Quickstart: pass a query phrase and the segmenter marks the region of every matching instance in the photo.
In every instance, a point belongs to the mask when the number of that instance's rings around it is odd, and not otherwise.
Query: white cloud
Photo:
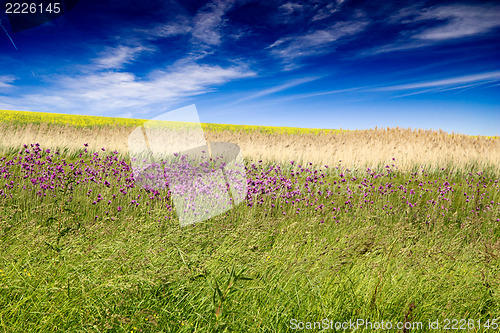
[[[296,3],[288,2],[278,7],[287,15],[292,14],[294,11],[299,10],[303,8],[303,5]]]
[[[484,81],[482,82],[475,83],[469,84],[460,84],[462,85],[448,87],[448,86],[436,88],[427,89],[415,91],[392,97],[394,98],[398,98],[415,95],[427,93],[435,93],[448,91],[459,90],[456,94],[460,93],[460,92],[484,85],[493,82],[497,82],[495,81]]]
[[[451,41],[464,38],[486,34],[500,27],[500,6],[486,5],[446,5],[423,9],[415,5],[402,9],[398,13],[387,20],[390,24],[413,24],[424,21],[427,22],[440,21],[433,26],[422,29],[410,30],[403,30],[399,40],[394,43],[375,48],[360,55],[368,55],[426,47],[445,41]]]
[[[163,38],[186,34],[192,31],[192,26],[188,20],[184,18],[177,19],[178,22],[173,22],[166,24],[162,24],[158,25],[151,29],[144,29],[140,30],[150,36],[159,38]]]
[[[322,20],[329,17],[337,11],[338,9],[336,5],[332,3],[329,3],[328,5],[323,8],[322,8],[319,10],[318,11],[312,19],[312,21],[315,21]]]
[[[334,3],[335,2],[330,2],[325,6],[317,11],[315,15],[312,19],[312,21],[317,21],[322,20],[331,16],[340,9],[344,1],[345,0],[338,0]]]
[[[291,95],[278,99],[281,101],[285,101],[297,99],[308,98],[319,96],[330,95],[337,94],[346,93],[359,90],[363,88],[359,87],[355,87],[353,88],[341,89],[335,90],[323,91],[312,93],[304,93]]]
[[[223,36],[221,31],[225,23],[224,16],[228,10],[232,8],[234,0],[225,1],[223,0],[216,0],[205,5],[192,17],[180,16],[171,22],[164,24],[160,24],[148,29],[137,29],[137,31],[144,33],[146,38],[150,39],[165,38],[182,35],[190,34],[192,43],[199,48],[201,46],[216,46],[221,43]]]
[[[242,98],[230,104],[240,103],[238,102],[246,101],[269,95],[278,92],[283,91],[290,88],[309,82],[319,79],[321,78],[319,77],[305,77],[307,78],[302,78],[293,80],[277,86],[262,90],[251,95]]]
[[[6,89],[14,87],[11,83],[15,81],[16,79],[16,77],[8,75],[4,75],[0,76],[0,89]]]
[[[312,30],[304,34],[295,36],[288,36],[280,39],[268,47],[271,49],[271,53],[283,59],[287,62],[292,62],[292,60],[302,57],[320,54],[332,51],[331,45],[340,39],[354,35],[362,31],[368,23],[364,21],[353,21],[349,22],[339,22],[331,26],[330,28],[321,30]]]
[[[53,82],[58,82],[50,87],[44,89],[44,93],[26,94],[15,97],[8,97],[3,99],[3,107],[40,111],[55,111],[67,113],[71,113],[115,115],[133,112],[134,113],[141,112],[145,113],[154,112],[155,108],[165,108],[180,101],[184,98],[209,92],[213,90],[214,86],[221,85],[231,80],[253,76],[256,74],[243,66],[236,66],[224,68],[219,66],[202,65],[191,63],[155,71],[143,79],[136,77],[133,73],[108,71],[75,76],[64,76],[52,77]]]
[[[410,84],[396,85],[377,88],[370,89],[370,91],[392,91],[407,90],[427,88],[432,88],[449,87],[457,85],[461,85],[470,83],[475,82],[482,82],[487,83],[496,81],[500,81],[500,70],[491,72],[476,74],[454,77],[445,79],[422,82],[414,83]]]
[[[98,58],[94,59],[94,65],[99,69],[121,69],[124,65],[132,62],[138,58],[142,53],[146,52],[150,52],[154,50],[154,49],[150,47],[140,46],[133,47],[125,46],[120,46],[113,48],[109,48],[104,52]]]
[[[457,90],[461,90],[459,92],[475,88],[500,81],[500,71],[493,71],[491,72],[482,73],[453,77],[444,79],[427,81],[414,83],[381,87],[366,89],[364,91],[378,92],[383,91],[392,92],[390,91],[399,92],[404,92],[404,93],[393,97],[398,98],[403,97],[427,93],[434,93]]]
[[[228,10],[232,7],[232,1],[225,1],[219,0],[205,5],[196,15],[193,20],[194,26],[191,32],[194,39],[199,42],[206,45],[217,45],[221,43],[221,35],[220,31],[223,25],[223,17]]]
[[[447,5],[428,9],[415,18],[416,21],[423,20],[445,20],[445,23],[432,28],[428,28],[421,32],[414,35],[413,38],[432,41],[462,38],[486,33],[496,28],[500,27],[500,6],[466,5]]]
[[[382,53],[386,53],[398,51],[404,51],[421,47],[427,46],[430,44],[426,42],[417,41],[413,41],[409,42],[405,41],[401,41],[396,43],[385,45],[364,51],[360,52],[359,56],[369,56],[378,54]]]

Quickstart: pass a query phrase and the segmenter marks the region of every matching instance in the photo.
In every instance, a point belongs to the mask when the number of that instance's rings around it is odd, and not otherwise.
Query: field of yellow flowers
[[[44,124],[70,126],[79,128],[86,127],[96,128],[99,127],[135,127],[143,125],[148,120],[142,119],[119,118],[113,117],[91,116],[37,112],[20,111],[0,110],[0,119],[2,123],[9,123],[17,125],[35,124],[39,125]],[[286,127],[264,126],[239,125],[202,123],[201,125],[204,130],[216,132],[224,131],[243,132],[277,133],[288,134],[311,134],[332,133],[341,132],[341,130],[317,129]]]

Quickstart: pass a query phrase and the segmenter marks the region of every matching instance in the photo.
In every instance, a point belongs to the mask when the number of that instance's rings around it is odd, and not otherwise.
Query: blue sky
[[[326,1],[158,1],[105,1],[84,0],[78,3],[72,10],[49,22],[27,30],[14,32],[6,15],[1,12],[0,47],[0,109],[126,117],[149,119],[174,109],[195,103],[201,122],[302,127],[358,129],[393,126],[442,130],[477,135],[500,135],[500,4],[496,1],[358,1],[348,0]]]

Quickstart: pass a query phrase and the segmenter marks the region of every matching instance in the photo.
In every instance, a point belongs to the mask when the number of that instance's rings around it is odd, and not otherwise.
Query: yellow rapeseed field
[[[80,128],[85,127],[95,128],[98,127],[136,127],[144,124],[149,120],[141,119],[119,118],[113,117],[89,116],[36,112],[20,111],[0,110],[0,122],[14,125],[43,124],[71,126]],[[218,124],[203,123],[201,125],[203,129],[215,132],[228,131],[246,132],[277,133],[293,134],[310,133],[315,134],[340,132],[342,130],[317,129],[286,127],[261,126],[241,125]]]
[[[111,126],[138,126],[144,123],[145,120],[136,119],[118,118],[94,116],[84,116],[65,114],[34,112],[20,111],[0,110],[0,119],[3,123],[7,123],[19,125],[34,124],[68,125],[76,127],[88,127]]]

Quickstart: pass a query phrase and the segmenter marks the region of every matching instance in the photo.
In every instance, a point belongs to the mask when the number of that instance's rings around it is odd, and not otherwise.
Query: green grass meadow
[[[42,151],[38,159],[27,159],[34,147],[8,151],[0,160],[0,237],[0,332],[345,332],[354,330],[342,324],[363,320],[365,324],[356,326],[356,331],[435,332],[454,328],[474,332],[500,331],[500,193],[497,168],[483,170],[472,164],[468,170],[438,169],[404,173],[382,165],[372,171],[346,169],[340,166],[315,170],[289,163],[278,165],[246,160],[249,180],[266,180],[268,192],[256,190],[252,197],[232,210],[200,223],[181,228],[170,198],[163,191],[151,199],[151,194],[137,187],[126,187],[125,176],[102,175],[114,168],[119,175],[126,174],[118,156],[110,152],[87,152],[57,153]],[[45,184],[56,186],[44,190],[28,174],[49,177]],[[87,182],[69,170],[90,170]],[[393,329],[374,329],[373,324],[391,322]],[[438,321],[438,330],[432,330],[428,325]],[[109,180],[109,186],[99,181],[99,176]]]

